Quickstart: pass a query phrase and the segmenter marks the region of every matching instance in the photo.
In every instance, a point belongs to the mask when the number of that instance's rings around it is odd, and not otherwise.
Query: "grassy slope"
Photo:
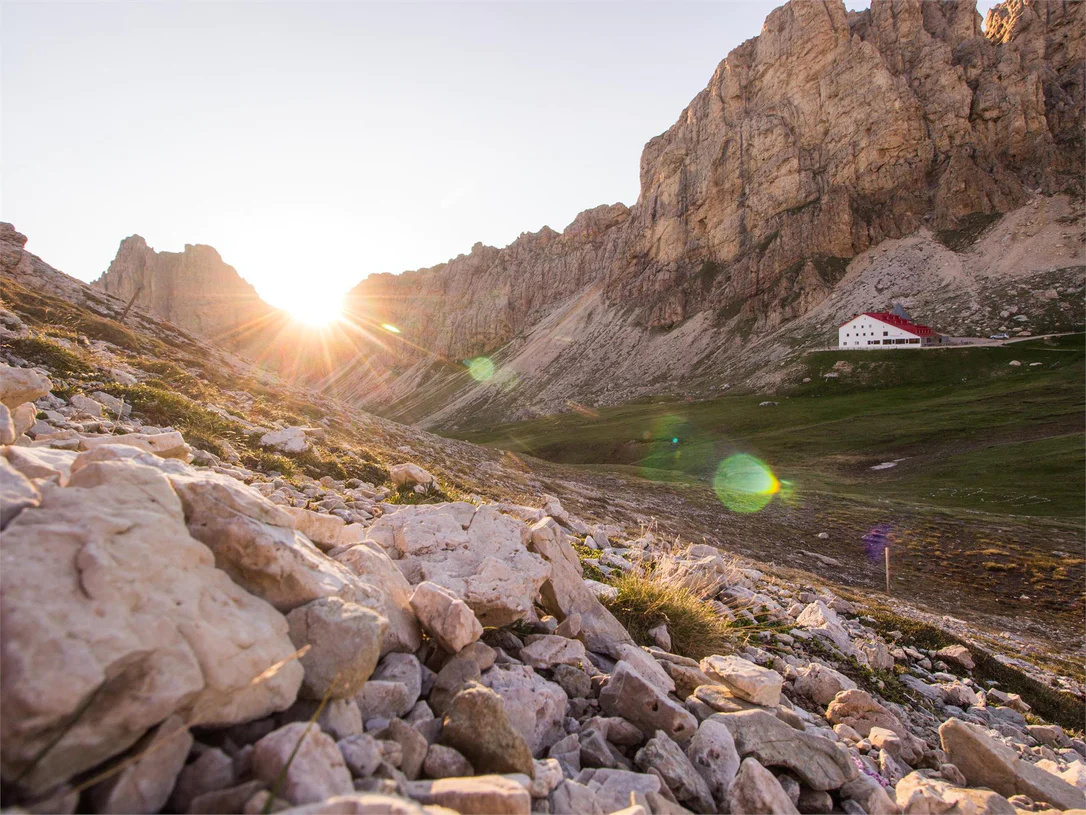
[[[693,403],[660,400],[600,410],[598,418],[573,413],[466,434],[460,437],[565,463],[633,467],[652,480],[707,481],[720,461],[734,451],[755,454],[770,464],[778,475],[810,490],[863,499],[903,501],[914,506],[1032,516],[1075,521],[1084,516],[1083,394],[1084,380],[1083,335],[999,347],[931,351],[821,352],[801,357],[802,373],[813,382],[792,386],[776,407],[758,407],[765,397],[738,396]],[[894,468],[874,471],[871,465],[903,458]],[[836,379],[822,377],[837,364],[848,366]],[[1019,368],[1008,364],[1013,358],[1024,363]]]

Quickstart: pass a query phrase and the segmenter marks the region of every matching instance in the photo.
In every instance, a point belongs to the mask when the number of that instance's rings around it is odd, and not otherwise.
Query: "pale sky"
[[[89,281],[106,269],[123,237],[138,233],[158,250],[180,251],[186,243],[209,243],[274,305],[289,307],[300,292],[339,295],[367,275],[435,265],[469,249],[476,240],[499,247],[546,224],[560,231],[584,208],[637,198],[640,152],[646,141],[670,127],[732,47],[758,34],[765,16],[779,1],[654,3],[611,2],[369,3],[52,3],[0,2],[2,89],[0,216],[29,236],[29,249],[60,270]]]

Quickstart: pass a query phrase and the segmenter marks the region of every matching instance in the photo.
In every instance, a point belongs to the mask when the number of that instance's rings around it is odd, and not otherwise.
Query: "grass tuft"
[[[696,659],[715,654],[723,654],[733,650],[734,633],[729,622],[708,603],[687,587],[655,578],[651,573],[644,575],[627,573],[610,580],[610,584],[618,590],[617,597],[602,601],[640,645],[654,644],[648,631],[663,622],[667,625],[674,653]]]

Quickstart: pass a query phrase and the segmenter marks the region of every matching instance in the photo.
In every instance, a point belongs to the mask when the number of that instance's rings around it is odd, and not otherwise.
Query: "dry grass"
[[[672,642],[672,652],[697,659],[714,654],[726,653],[732,649],[733,633],[730,622],[720,614],[694,590],[677,582],[657,577],[652,571],[643,574],[627,573],[613,579],[609,583],[619,591],[617,597],[603,602],[629,632],[635,641],[642,645],[654,644],[648,631],[661,623],[666,623]]]

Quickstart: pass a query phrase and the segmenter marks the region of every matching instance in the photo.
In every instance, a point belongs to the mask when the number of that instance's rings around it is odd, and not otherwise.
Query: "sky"
[[[341,294],[367,275],[436,265],[481,242],[502,247],[527,230],[562,229],[583,209],[619,201],[632,206],[638,194],[640,152],[646,141],[670,127],[731,49],[759,32],[765,17],[781,0],[704,2],[272,3],[4,2],[0,3],[0,216],[29,237],[28,249],[72,276],[91,281],[107,268],[124,236],[140,234],[158,251],[181,251],[186,243],[212,244],[273,306]]]

